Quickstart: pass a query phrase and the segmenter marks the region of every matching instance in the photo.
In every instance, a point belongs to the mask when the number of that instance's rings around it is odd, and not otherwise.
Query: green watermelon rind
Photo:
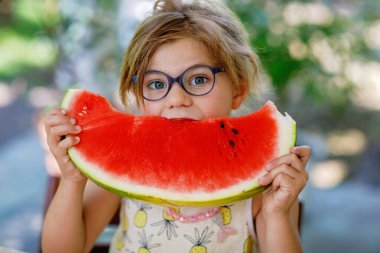
[[[242,184],[232,187],[235,189],[225,189],[220,193],[205,194],[207,198],[201,198],[196,193],[184,194],[176,193],[174,197],[170,197],[170,192],[168,193],[159,189],[151,187],[141,187],[144,189],[137,189],[140,187],[122,181],[123,187],[120,186],[120,180],[115,180],[111,177],[86,161],[82,157],[79,152],[73,147],[68,150],[70,158],[79,170],[90,179],[101,187],[122,197],[127,197],[165,206],[222,206],[230,204],[234,202],[250,198],[266,189],[266,187],[262,186],[258,183],[258,178],[266,172],[262,171],[254,178],[243,182],[250,186],[238,187]],[[275,111],[275,116],[280,125],[279,126],[280,137],[279,142],[284,144],[278,146],[277,156],[289,153],[289,148],[295,145],[296,141],[296,123],[288,114],[282,115],[271,101],[266,103]],[[66,93],[62,101],[62,108],[68,108],[74,96],[79,95],[81,90],[70,89]],[[156,195],[167,196],[163,199]],[[88,170],[89,166],[91,166],[92,170]],[[236,190],[237,187],[241,189]]]

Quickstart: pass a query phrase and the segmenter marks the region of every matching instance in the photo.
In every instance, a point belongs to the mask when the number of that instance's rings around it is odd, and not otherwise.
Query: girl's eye
[[[153,89],[162,89],[166,88],[166,84],[164,82],[160,81],[153,81],[148,84],[148,88]]]
[[[203,76],[196,76],[190,80],[190,85],[193,86],[199,86],[204,84],[208,82],[208,78]]]

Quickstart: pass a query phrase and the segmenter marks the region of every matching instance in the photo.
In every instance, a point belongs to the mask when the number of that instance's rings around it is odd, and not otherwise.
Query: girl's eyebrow
[[[200,62],[199,62],[197,63],[196,63],[192,65],[188,66],[182,70],[182,72],[192,67],[197,66],[212,66],[212,67],[216,64],[212,64],[206,63],[208,64]],[[148,71],[159,71],[165,73],[165,71],[157,69],[146,69],[146,73]]]

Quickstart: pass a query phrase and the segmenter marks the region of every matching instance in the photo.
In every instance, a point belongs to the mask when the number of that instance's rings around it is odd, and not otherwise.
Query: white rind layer
[[[61,103],[61,107],[67,109],[68,109],[71,102],[74,96],[81,92],[81,90],[79,89],[68,89]]]
[[[296,141],[296,123],[293,119],[289,114],[285,113],[284,117],[277,109],[276,111],[276,116],[278,124],[278,130],[279,135],[278,144],[279,142],[278,149],[278,153],[276,153],[280,156],[289,153],[289,148],[294,146]]]

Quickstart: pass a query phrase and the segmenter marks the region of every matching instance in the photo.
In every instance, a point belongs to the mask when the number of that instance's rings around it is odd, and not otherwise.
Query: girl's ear
[[[249,91],[249,86],[245,83],[240,85],[239,86],[239,87],[234,88],[233,93],[232,105],[231,108],[234,109],[238,109],[241,105],[248,95]]]

